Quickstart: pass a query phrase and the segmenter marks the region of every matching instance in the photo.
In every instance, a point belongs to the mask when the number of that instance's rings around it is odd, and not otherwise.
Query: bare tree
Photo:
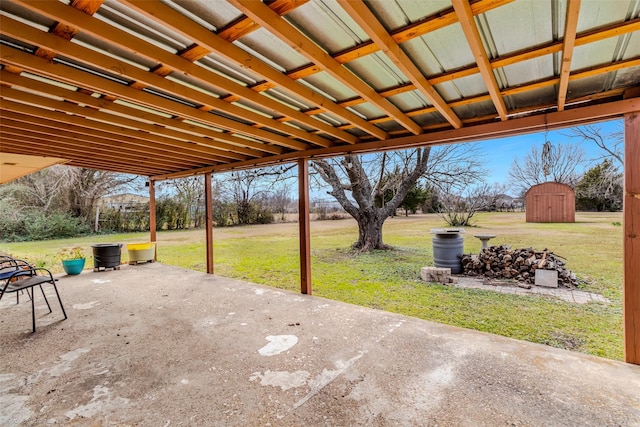
[[[445,190],[441,192],[440,199],[441,203],[440,207],[439,216],[443,218],[448,225],[453,226],[471,226],[471,220],[479,211],[486,211],[497,210],[497,205],[500,197],[504,195],[504,186],[498,184],[490,185],[483,182],[477,185],[464,187],[453,185],[449,185]]]
[[[101,197],[114,192],[135,180],[135,176],[83,168],[78,168],[61,165],[57,165],[21,178],[11,184],[15,198],[24,209],[39,209],[46,213],[53,212],[66,212],[89,221],[93,218],[97,202]]]
[[[589,125],[579,127],[571,128],[568,136],[581,139],[583,141],[593,143],[603,151],[603,155],[599,158],[593,160],[600,160],[609,159],[618,163],[622,168],[624,165],[624,133],[623,129],[619,129],[613,132],[605,133],[602,128],[596,125]]]
[[[439,185],[477,178],[482,174],[479,164],[479,158],[469,145],[455,145],[434,148],[430,147],[372,155],[348,155],[340,158],[324,160],[313,160],[313,167],[323,181],[332,188],[328,193],[336,199],[347,213],[358,222],[359,236],[353,247],[360,251],[389,248],[382,240],[382,227],[387,218],[393,215],[411,188],[422,178]],[[390,191],[393,196],[380,205],[376,204],[376,199]]]
[[[543,152],[537,146],[533,146],[531,150],[521,161],[517,157],[513,162],[509,171],[509,178],[511,187],[519,193],[525,193],[531,186],[549,181],[563,183],[574,186],[579,177],[576,171],[579,165],[584,162],[584,152],[580,146],[572,143],[567,144],[560,144],[553,147],[546,154],[548,154],[547,161],[543,157]]]
[[[184,218],[184,225],[188,228],[192,225],[196,228],[200,227],[204,219],[204,180],[202,176],[193,176],[191,177],[181,178],[170,181],[170,185],[176,192],[177,201],[185,207],[186,218]]]

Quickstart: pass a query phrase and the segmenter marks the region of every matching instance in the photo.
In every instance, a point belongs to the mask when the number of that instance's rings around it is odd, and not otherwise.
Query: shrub
[[[14,212],[10,215],[0,215],[0,234],[5,241],[23,241],[42,240],[73,237],[87,233],[90,227],[80,218],[75,217],[62,213],[57,213],[49,214],[35,210]]]

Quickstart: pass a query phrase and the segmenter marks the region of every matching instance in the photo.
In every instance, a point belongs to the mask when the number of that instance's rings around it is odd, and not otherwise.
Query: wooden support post
[[[625,132],[624,179],[624,271],[623,307],[624,337],[624,360],[629,363],[640,364],[640,111],[624,115]]]
[[[214,274],[214,262],[213,239],[213,222],[212,218],[213,214],[212,203],[212,175],[210,172],[205,174],[205,203],[206,219],[205,223],[206,233],[206,258],[207,274]]]
[[[149,213],[150,235],[150,241],[156,243],[156,212],[155,189],[155,181],[149,178]],[[157,244],[154,253],[154,261],[157,260]]]
[[[310,248],[309,188],[308,160],[304,159],[298,159],[298,188],[299,192],[298,201],[298,212],[300,255],[300,269],[301,293],[312,295],[311,271]]]

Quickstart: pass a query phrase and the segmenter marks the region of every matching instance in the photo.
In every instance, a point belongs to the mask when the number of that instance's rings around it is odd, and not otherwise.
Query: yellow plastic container
[[[145,243],[137,243],[127,244],[127,248],[129,260],[129,264],[136,264],[139,262],[153,262],[155,257],[155,242],[147,242]]]

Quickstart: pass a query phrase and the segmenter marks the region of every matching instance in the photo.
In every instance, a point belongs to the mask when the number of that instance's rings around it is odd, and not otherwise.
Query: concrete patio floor
[[[36,293],[37,333],[31,334],[30,303],[24,298],[18,306],[12,293],[0,302],[0,426],[35,426],[58,425],[91,426],[407,426],[640,426],[640,366],[636,366],[337,302],[158,264],[144,264],[119,270],[60,277],[58,284],[69,318],[63,322],[61,311],[51,292],[47,291],[54,313],[48,314],[41,295]]]

